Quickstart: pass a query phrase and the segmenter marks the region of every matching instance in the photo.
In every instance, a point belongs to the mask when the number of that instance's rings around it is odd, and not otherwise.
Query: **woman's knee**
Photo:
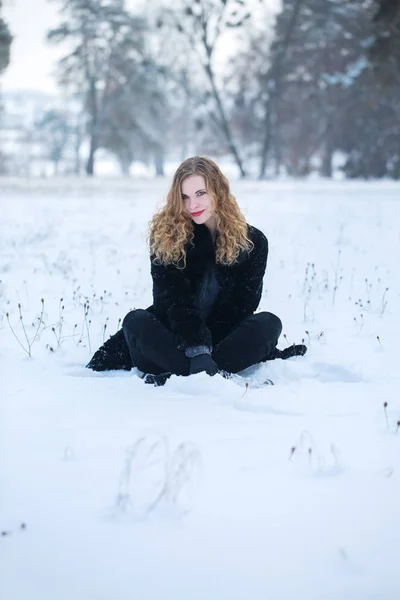
[[[254,315],[259,323],[260,327],[265,331],[267,331],[271,334],[273,334],[277,339],[280,335],[283,327],[280,318],[274,314],[266,311]]]
[[[123,331],[131,333],[136,332],[144,323],[146,321],[149,314],[145,309],[136,309],[129,312],[124,318],[122,323],[122,327]]]

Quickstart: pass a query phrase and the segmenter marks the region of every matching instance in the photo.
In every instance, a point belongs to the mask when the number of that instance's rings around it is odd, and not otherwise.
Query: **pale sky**
[[[14,37],[12,48],[11,62],[1,80],[1,86],[3,90],[36,90],[53,93],[57,92],[56,80],[54,74],[57,59],[62,55],[63,50],[47,43],[46,36],[48,30],[58,25],[60,20],[58,12],[60,5],[56,0],[3,0],[2,16],[7,23]],[[127,5],[138,6],[137,0],[128,0]]]
[[[12,48],[11,63],[2,78],[2,90],[13,90],[30,89],[51,92],[56,92],[56,85],[51,73],[58,55],[56,49],[48,46],[45,41],[46,31],[57,24],[57,3],[46,0],[3,0],[3,7],[2,14],[14,37]]]
[[[11,63],[1,79],[1,86],[3,90],[17,91],[22,90],[37,90],[56,94],[57,88],[54,73],[57,58],[62,55],[62,50],[46,43],[45,39],[47,31],[59,23],[58,11],[59,3],[54,0],[3,0],[2,16],[7,22],[14,37],[12,48]],[[127,5],[138,6],[138,0],[128,0]],[[272,5],[276,4],[276,0],[271,0]]]

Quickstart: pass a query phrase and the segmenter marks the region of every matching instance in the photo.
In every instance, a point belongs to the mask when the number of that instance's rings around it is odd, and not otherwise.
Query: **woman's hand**
[[[190,359],[190,375],[196,374],[202,372],[206,372],[208,375],[213,376],[218,373],[218,368],[215,362],[212,358],[210,354],[201,354]]]

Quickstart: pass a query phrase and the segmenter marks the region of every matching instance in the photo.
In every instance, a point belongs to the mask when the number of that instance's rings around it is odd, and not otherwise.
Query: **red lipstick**
[[[191,216],[197,217],[201,215],[203,213],[205,209],[202,210],[198,212],[190,213],[193,215]]]

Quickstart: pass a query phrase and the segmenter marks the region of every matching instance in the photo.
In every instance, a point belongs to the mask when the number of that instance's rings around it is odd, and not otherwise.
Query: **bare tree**
[[[223,81],[224,97],[225,101],[229,107],[229,114],[231,125],[246,161],[250,159],[258,159],[260,155],[260,149],[263,139],[263,121],[265,106],[265,78],[269,68],[269,40],[271,40],[271,25],[267,15],[261,25],[256,29],[252,27],[243,28],[240,43],[240,52],[235,53],[230,59],[226,67]]]
[[[242,154],[235,139],[227,109],[224,102],[224,96],[218,84],[214,60],[218,44],[224,34],[229,30],[240,28],[250,18],[251,14],[245,0],[180,0],[179,4],[173,8],[164,12],[164,18],[167,25],[174,28],[187,41],[188,46],[204,72],[215,107],[214,122],[222,133],[227,143],[228,148],[236,163],[243,178],[246,174]]]

